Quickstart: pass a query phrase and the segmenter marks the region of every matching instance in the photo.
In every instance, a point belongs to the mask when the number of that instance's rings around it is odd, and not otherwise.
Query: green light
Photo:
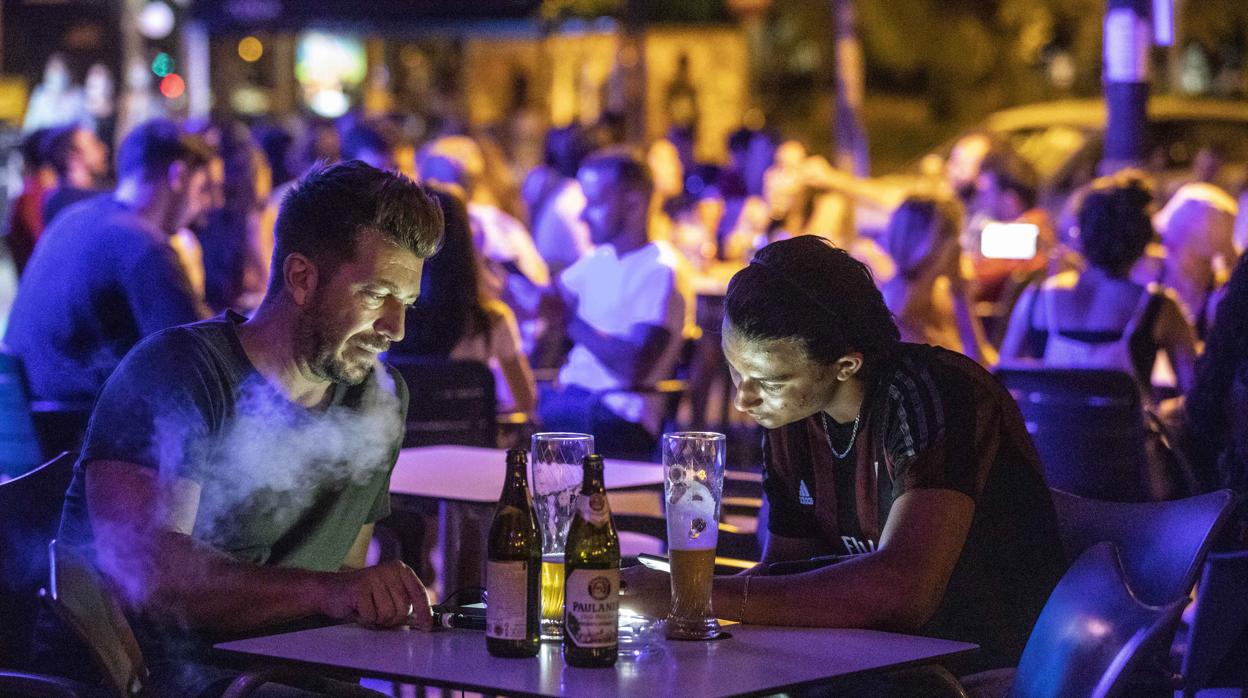
[[[163,78],[173,72],[174,68],[174,61],[168,53],[162,52],[157,54],[152,63],[151,67],[152,71],[155,75]]]

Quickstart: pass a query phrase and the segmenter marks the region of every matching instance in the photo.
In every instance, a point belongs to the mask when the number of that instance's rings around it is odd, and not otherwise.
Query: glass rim
[[[590,434],[571,432],[540,432],[532,435],[531,441],[535,441],[540,438],[549,441],[566,441],[593,440],[594,436]]]
[[[664,433],[661,437],[665,440],[671,439],[672,440],[697,439],[711,441],[725,440],[726,436],[722,433],[706,431],[685,431],[683,432],[674,432]]]

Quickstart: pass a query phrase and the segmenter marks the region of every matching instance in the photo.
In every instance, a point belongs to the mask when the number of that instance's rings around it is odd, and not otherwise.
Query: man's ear
[[[835,376],[838,381],[845,381],[859,373],[863,364],[863,355],[859,352],[851,352],[837,359],[834,365]]]
[[[317,267],[310,259],[299,253],[291,253],[283,260],[282,269],[284,288],[298,306],[303,306],[309,303],[314,296],[319,280],[319,273]]]

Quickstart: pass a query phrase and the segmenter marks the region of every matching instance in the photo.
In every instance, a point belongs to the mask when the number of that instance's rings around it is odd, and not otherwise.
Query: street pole
[[[647,127],[646,120],[647,100],[645,54],[645,4],[640,0],[626,0],[623,27],[617,61],[622,72],[625,109],[625,138],[628,143],[642,147],[647,142]]]
[[[860,177],[870,176],[867,138],[861,117],[865,92],[863,52],[857,29],[855,0],[831,0],[831,6],[835,30],[835,121],[834,130],[836,153],[836,167]]]
[[[1123,167],[1143,164],[1145,157],[1147,116],[1146,111],[1149,92],[1150,68],[1150,51],[1153,39],[1150,0],[1109,0],[1104,26],[1104,93],[1107,110],[1104,160],[1101,165],[1102,173],[1108,173]]]

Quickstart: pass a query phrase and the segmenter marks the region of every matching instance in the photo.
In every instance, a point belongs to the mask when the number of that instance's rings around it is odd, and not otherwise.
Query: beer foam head
[[[698,481],[687,481],[674,488],[668,503],[668,544],[671,549],[692,550],[715,549],[717,542],[717,531],[716,502],[710,490]]]

